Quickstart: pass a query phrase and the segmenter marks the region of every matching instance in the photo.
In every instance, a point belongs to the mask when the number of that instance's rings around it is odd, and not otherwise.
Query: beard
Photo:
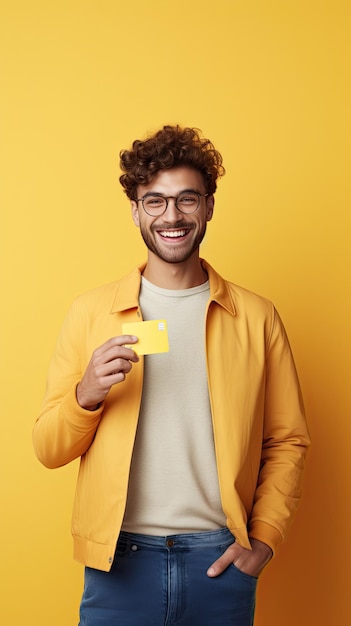
[[[207,222],[204,223],[200,230],[199,229],[192,240],[189,236],[196,227],[192,226],[189,232],[189,224],[180,222],[172,226],[172,229],[185,229],[188,233],[189,240],[184,241],[183,245],[174,245],[174,249],[170,243],[166,250],[166,246],[162,247],[162,243],[157,241],[158,236],[156,231],[168,230],[170,226],[163,228],[159,226],[148,229],[140,225],[140,232],[145,244],[150,251],[164,262],[171,263],[182,263],[186,261],[198,250],[200,245],[204,238],[207,227]]]

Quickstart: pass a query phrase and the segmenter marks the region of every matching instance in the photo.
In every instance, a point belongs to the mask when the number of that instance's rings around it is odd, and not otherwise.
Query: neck
[[[149,251],[147,264],[143,272],[144,277],[150,282],[161,288],[177,290],[191,288],[203,284],[208,278],[207,274],[201,264],[198,254],[181,263],[169,263],[164,261]]]

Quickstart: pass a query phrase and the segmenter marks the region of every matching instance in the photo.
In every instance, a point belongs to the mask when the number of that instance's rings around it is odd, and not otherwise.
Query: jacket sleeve
[[[306,451],[310,441],[305,416],[303,402],[295,365],[285,330],[277,312],[273,308],[273,323],[267,346],[265,404],[261,465],[253,508],[249,522],[249,535],[266,543],[273,548],[284,539],[293,519],[301,497],[301,487]]]
[[[46,391],[41,411],[33,429],[33,443],[36,454],[41,463],[50,468],[55,468],[66,464],[85,453],[93,441],[96,430],[100,422],[103,406],[95,411],[88,411],[80,407],[76,398],[76,387],[82,376],[82,357],[84,330],[84,314],[81,307],[75,302],[70,309],[59,335],[56,347],[49,369]]]

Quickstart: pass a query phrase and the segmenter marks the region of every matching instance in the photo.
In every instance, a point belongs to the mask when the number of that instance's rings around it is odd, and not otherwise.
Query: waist
[[[160,549],[164,548],[169,549],[203,549],[207,547],[224,546],[229,545],[235,541],[235,539],[231,532],[226,528],[212,531],[204,531],[196,533],[185,533],[162,536],[140,534],[121,531],[119,537],[118,544],[126,546],[132,544],[145,549]]]

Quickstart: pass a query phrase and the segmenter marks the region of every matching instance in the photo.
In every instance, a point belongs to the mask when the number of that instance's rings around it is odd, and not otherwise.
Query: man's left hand
[[[223,555],[212,564],[206,573],[210,577],[215,577],[221,574],[229,565],[234,564],[236,568],[249,575],[254,577],[258,577],[267,563],[269,562],[273,555],[271,548],[266,544],[256,539],[252,538],[250,540],[252,550],[244,548],[235,542],[227,548]]]

